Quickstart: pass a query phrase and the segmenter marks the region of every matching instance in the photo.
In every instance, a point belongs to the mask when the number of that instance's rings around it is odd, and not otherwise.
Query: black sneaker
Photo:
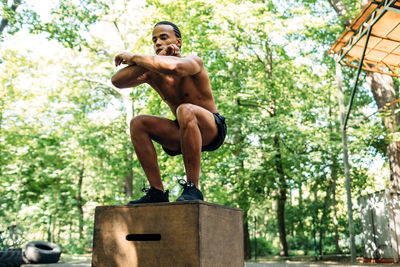
[[[164,192],[153,187],[152,187],[149,189],[144,188],[141,190],[147,194],[138,200],[134,200],[129,202],[128,205],[131,204],[139,204],[150,203],[165,202],[169,202],[169,198],[168,197],[169,191],[167,190]]]
[[[183,191],[181,195],[176,201],[180,201],[197,200],[203,200],[203,196],[202,192],[198,189],[197,189],[195,185],[191,182],[190,181],[186,182],[183,180],[179,180],[179,184],[183,186]]]

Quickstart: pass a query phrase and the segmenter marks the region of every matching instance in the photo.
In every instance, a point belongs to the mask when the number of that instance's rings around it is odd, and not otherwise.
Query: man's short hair
[[[162,22],[158,22],[154,27],[154,28],[159,25],[169,25],[173,27],[174,32],[176,36],[176,37],[181,38],[181,33],[179,29],[174,23],[167,21],[160,21]]]

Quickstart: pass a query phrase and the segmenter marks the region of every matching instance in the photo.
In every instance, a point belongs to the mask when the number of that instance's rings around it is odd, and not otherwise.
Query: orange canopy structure
[[[344,117],[343,91],[339,87],[339,102],[342,124],[343,160],[344,158],[349,223],[349,227],[351,251],[351,257],[353,264],[356,260],[356,255],[354,229],[352,210],[351,192],[350,169],[348,156],[346,128],[360,75],[362,69],[387,74],[398,77],[400,77],[400,0],[370,0],[360,13],[333,45],[328,52],[330,54],[336,54],[336,62],[357,68],[357,72],[346,116]],[[337,86],[341,87],[341,80]],[[398,260],[395,255],[394,261]],[[337,70],[340,70],[338,63]]]
[[[337,54],[341,63],[349,66],[358,68],[361,60],[361,68],[368,71],[373,71],[390,75],[400,77],[400,0],[371,0],[363,9],[333,45],[328,52],[330,54]],[[367,32],[370,28],[370,33]]]

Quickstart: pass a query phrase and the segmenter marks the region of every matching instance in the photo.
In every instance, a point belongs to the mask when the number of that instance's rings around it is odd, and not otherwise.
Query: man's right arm
[[[142,66],[138,66],[135,62],[132,61],[133,54],[128,52],[121,52],[115,56],[114,61],[116,66],[123,64],[127,64],[128,66],[120,70],[112,76],[111,80],[113,85],[119,88],[125,88],[134,87],[146,82],[150,79],[150,71],[146,68]]]
[[[134,65],[130,65],[120,70],[112,76],[111,80],[112,84],[118,88],[125,88],[134,87],[146,82],[149,80],[149,70],[141,66]]]

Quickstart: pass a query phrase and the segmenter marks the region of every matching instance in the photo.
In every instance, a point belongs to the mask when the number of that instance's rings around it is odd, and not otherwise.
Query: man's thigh
[[[193,112],[196,117],[198,125],[199,128],[201,133],[202,139],[202,146],[205,146],[209,144],[214,140],[218,133],[218,129],[213,113],[199,106],[191,104],[188,105],[190,106],[186,108],[181,110],[181,112]],[[180,121],[182,114],[181,115],[179,111],[177,115],[178,117],[178,121]]]
[[[165,147],[172,150],[178,150],[180,147],[180,138],[179,129],[176,123],[172,120],[156,116],[148,115],[141,115],[140,118],[141,122],[145,128],[151,139],[155,141]]]

